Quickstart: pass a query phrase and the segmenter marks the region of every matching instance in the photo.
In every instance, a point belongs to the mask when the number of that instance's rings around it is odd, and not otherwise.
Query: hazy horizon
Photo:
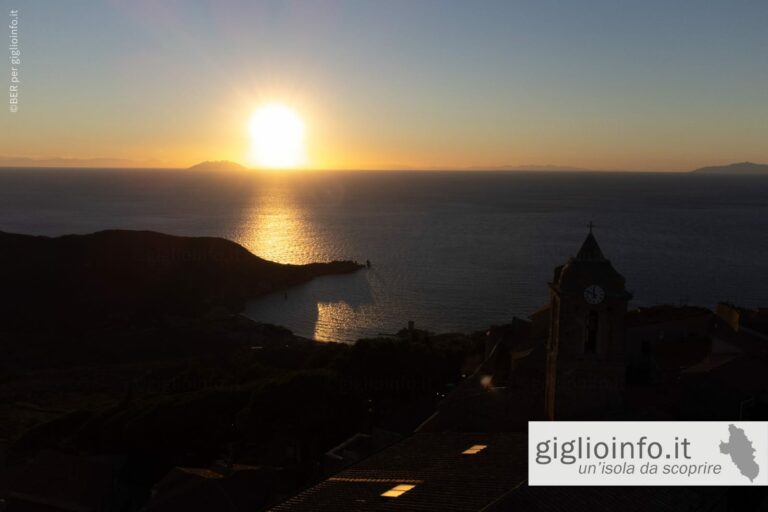
[[[118,170],[122,169],[183,171],[210,164],[212,171],[218,165],[223,167],[230,164],[241,167],[245,171],[276,172],[351,172],[422,171],[445,172],[515,172],[558,172],[645,173],[688,173],[702,168],[700,167],[693,169],[638,169],[584,168],[565,165],[543,164],[517,165],[499,165],[452,167],[447,166],[433,167],[413,167],[401,165],[394,165],[382,167],[344,167],[326,168],[306,167],[294,169],[277,169],[261,168],[230,160],[213,161],[209,160],[201,161],[189,166],[180,166],[166,165],[162,162],[145,162],[123,159],[101,158],[58,158],[35,159],[27,157],[13,158],[0,156],[0,169],[51,169]],[[754,162],[727,162],[727,163],[707,165],[701,167],[723,167],[745,163],[750,164]],[[756,163],[761,166],[768,164]]]

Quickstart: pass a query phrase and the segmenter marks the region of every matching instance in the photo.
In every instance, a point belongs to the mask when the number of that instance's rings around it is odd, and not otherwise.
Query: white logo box
[[[528,426],[528,484],[532,486],[735,486],[768,485],[768,422],[733,421],[719,422],[700,421],[678,422],[592,421],[588,422],[560,421],[531,421]]]

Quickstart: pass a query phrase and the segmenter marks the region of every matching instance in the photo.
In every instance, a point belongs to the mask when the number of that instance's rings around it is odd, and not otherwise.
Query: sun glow
[[[270,103],[259,107],[252,115],[249,125],[251,140],[251,162],[261,167],[276,169],[295,168],[306,164],[306,154],[304,141],[305,127],[301,118],[294,110],[282,104],[276,103]]]

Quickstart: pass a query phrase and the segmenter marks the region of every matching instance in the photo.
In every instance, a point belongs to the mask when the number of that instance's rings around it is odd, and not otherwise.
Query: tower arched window
[[[597,350],[597,344],[599,323],[599,319],[597,311],[591,310],[587,316],[584,349],[584,353],[595,353]]]

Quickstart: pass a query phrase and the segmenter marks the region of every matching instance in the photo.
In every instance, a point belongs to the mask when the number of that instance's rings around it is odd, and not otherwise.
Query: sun
[[[261,167],[276,169],[295,168],[306,164],[305,138],[305,125],[301,118],[296,111],[285,105],[278,103],[270,103],[258,107],[251,116],[249,126],[251,141],[251,162]]]

